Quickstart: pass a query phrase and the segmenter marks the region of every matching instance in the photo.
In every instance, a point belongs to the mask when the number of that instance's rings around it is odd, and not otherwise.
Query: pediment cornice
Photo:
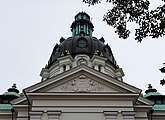
[[[104,92],[104,86],[114,89],[114,90],[122,93],[126,92],[127,93],[141,93],[141,90],[128,84],[113,78],[112,77],[105,74],[97,71],[89,67],[84,65],[80,65],[65,72],[49,79],[38,83],[23,90],[27,93],[33,93],[38,92],[36,93],[49,92],[50,88],[54,88],[61,85],[63,91],[68,92],[68,91],[73,92]],[[107,90],[106,92],[108,92]]]

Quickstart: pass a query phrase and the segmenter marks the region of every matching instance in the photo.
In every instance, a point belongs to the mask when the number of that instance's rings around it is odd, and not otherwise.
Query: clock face
[[[87,61],[84,59],[80,59],[77,61],[77,65],[81,65],[84,64],[82,65],[87,65]]]
[[[77,46],[80,48],[86,48],[87,46],[87,42],[85,40],[81,39],[77,42]]]

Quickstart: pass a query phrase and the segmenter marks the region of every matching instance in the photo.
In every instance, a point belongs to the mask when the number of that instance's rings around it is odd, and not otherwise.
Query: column
[[[104,67],[105,66],[101,65],[101,72],[104,73],[106,73],[104,71]]]
[[[131,111],[127,111],[129,112],[122,112],[122,113],[124,120],[135,120],[135,112]]]
[[[105,112],[104,111],[105,116],[105,120],[117,120],[117,111],[107,112],[109,111]]]
[[[60,67],[60,73],[64,72],[64,70],[63,65],[58,66]]]
[[[30,112],[30,120],[41,120],[41,116],[43,112],[41,111],[32,111],[34,112]]]
[[[59,120],[61,112],[62,111],[49,111],[47,112],[48,114],[48,119],[51,120]]]
[[[98,70],[98,64],[95,64],[94,67],[94,69]]]

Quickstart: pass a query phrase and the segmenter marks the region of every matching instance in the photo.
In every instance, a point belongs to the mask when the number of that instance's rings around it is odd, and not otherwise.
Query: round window
[[[81,40],[78,40],[77,45],[78,47],[82,48],[86,48],[87,46],[87,41],[83,39],[79,39]]]

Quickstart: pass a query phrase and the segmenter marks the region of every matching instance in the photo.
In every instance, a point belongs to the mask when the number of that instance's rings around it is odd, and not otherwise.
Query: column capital
[[[118,112],[116,111],[104,111],[105,117],[106,120],[117,120],[117,116]]]
[[[122,114],[124,118],[124,120],[134,120],[136,112],[132,111],[123,111]]]
[[[59,119],[61,112],[62,111],[47,111],[48,116],[49,120],[59,120]]]
[[[31,120],[34,120],[32,119],[36,120],[40,120],[43,113],[42,111],[32,111],[31,113],[30,111],[30,116]]]

